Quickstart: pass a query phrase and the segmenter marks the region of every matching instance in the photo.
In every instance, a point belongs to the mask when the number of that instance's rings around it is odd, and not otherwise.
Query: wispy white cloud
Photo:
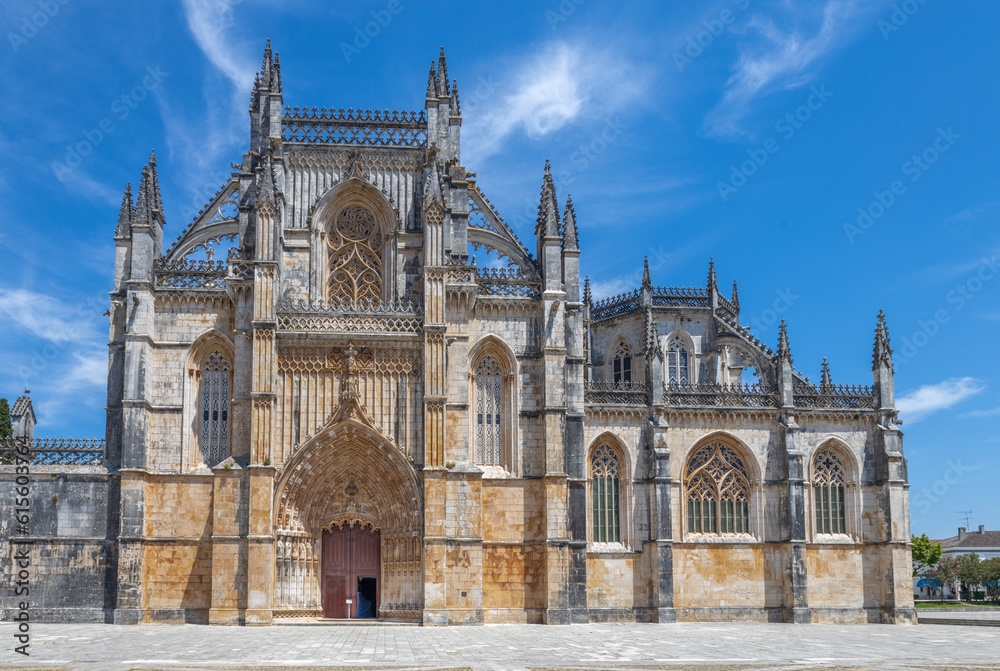
[[[741,52],[734,74],[729,79],[722,98],[706,117],[705,128],[710,136],[742,135],[741,121],[756,98],[776,90],[794,89],[811,81],[819,67],[832,52],[850,39],[876,8],[885,4],[874,0],[828,0],[820,12],[818,29],[810,30],[802,25],[816,23],[816,10],[808,5],[782,3],[782,8],[791,15],[782,17],[754,14],[747,26],[746,35],[760,37],[759,41],[751,39]],[[791,28],[779,27],[779,19],[791,24]]]
[[[165,128],[167,148],[171,156],[178,156],[185,163],[188,187],[202,186],[205,181],[217,181],[207,175],[228,168],[226,160],[233,160],[228,154],[242,142],[246,131],[246,102],[252,88],[257,66],[252,50],[238,38],[235,6],[239,4],[233,0],[183,0],[183,7],[188,27],[196,43],[212,67],[212,73],[206,78],[205,99],[207,107],[203,116],[192,117],[190,110],[179,109],[159,91],[154,92]],[[227,96],[219,76],[230,84]]]
[[[37,337],[57,345],[84,341],[94,334],[92,320],[82,317],[71,320],[66,317],[74,312],[60,301],[51,296],[22,289],[0,289],[0,313],[6,315],[9,321]]]
[[[898,410],[903,414],[903,418],[910,424],[914,423],[937,411],[950,408],[967,399],[980,393],[986,389],[986,384],[975,378],[967,377],[949,379],[936,384],[924,385],[898,398],[896,404]]]
[[[184,7],[189,29],[193,35],[199,47],[212,64],[228,78],[237,90],[248,92],[252,86],[255,70],[253,62],[248,58],[241,57],[239,49],[230,41],[228,32],[234,22],[233,3],[216,0],[183,0]]]
[[[970,411],[962,414],[958,417],[965,418],[976,418],[1000,416],[1000,407],[990,409]]]
[[[633,66],[618,53],[598,49],[592,44],[571,44],[560,41],[548,44],[539,51],[511,65],[507,71],[489,79],[498,81],[493,92],[487,87],[482,87],[483,95],[463,96],[463,104],[473,103],[478,110],[476,114],[469,116],[467,125],[463,131],[463,152],[470,166],[501,151],[507,142],[521,132],[531,139],[545,137],[570,125],[587,119],[600,123],[608,116],[642,95],[644,84],[640,69]]]

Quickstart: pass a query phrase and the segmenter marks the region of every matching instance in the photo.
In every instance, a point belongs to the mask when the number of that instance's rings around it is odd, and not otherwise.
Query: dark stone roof
[[[946,550],[956,548],[993,547],[1000,548],[1000,531],[993,531],[987,530],[982,533],[976,532],[968,532],[960,541],[957,536],[941,540],[942,549]]]

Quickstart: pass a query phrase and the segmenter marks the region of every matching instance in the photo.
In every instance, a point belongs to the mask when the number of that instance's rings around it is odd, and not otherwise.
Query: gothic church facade
[[[175,621],[260,625],[280,619],[367,617],[431,624],[745,620],[801,622],[913,622],[906,467],[894,408],[892,354],[883,317],[877,319],[872,387],[836,387],[825,365],[819,385],[795,371],[785,326],[773,351],[741,325],[737,287],[723,295],[711,266],[705,287],[656,287],[647,268],[636,290],[595,302],[580,275],[581,248],[572,200],[559,202],[548,164],[543,173],[534,245],[518,240],[461,161],[461,101],[442,54],[429,73],[423,111],[388,112],[288,107],[284,101],[278,57],[268,46],[252,95],[249,147],[223,187],[169,247],[155,157],[144,168],[136,198],[127,190],[115,234],[115,288],[111,295],[106,445],[101,459],[68,467],[50,443],[33,446],[34,471],[58,473],[66,514],[34,535],[37,562],[59,586],[43,604],[46,619],[101,619],[123,623]],[[507,267],[477,267],[476,250],[502,257]],[[72,483],[105,501],[105,507],[85,506]]]

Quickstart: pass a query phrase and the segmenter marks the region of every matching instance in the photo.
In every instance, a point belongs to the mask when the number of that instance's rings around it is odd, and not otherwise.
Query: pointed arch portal
[[[346,599],[352,599],[350,617],[359,616],[359,601],[372,603],[373,615],[386,619],[419,621],[422,606],[421,517],[420,492],[415,472],[405,456],[378,431],[351,417],[334,424],[303,445],[285,466],[276,485],[275,524],[277,536],[275,611],[280,618],[282,610],[298,615],[345,617],[347,613]]]

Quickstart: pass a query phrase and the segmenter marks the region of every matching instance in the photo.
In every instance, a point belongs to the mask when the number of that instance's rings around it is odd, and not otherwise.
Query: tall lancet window
[[[503,428],[502,424],[503,408],[502,369],[498,361],[490,354],[481,359],[475,369],[476,411],[476,460],[478,464],[493,465],[503,465]]]
[[[381,258],[384,242],[382,230],[371,211],[361,205],[351,205],[340,211],[328,232],[329,254],[329,299],[354,306],[380,303],[382,299],[382,262]]]
[[[613,383],[624,383],[632,381],[632,372],[631,363],[632,361],[631,350],[627,343],[620,340],[614,352],[613,361]]]
[[[732,448],[720,443],[712,443],[701,448],[690,458],[686,471],[688,533],[731,533],[750,534],[749,512],[750,488],[748,472],[742,459]]]
[[[621,543],[621,523],[620,464],[618,456],[614,449],[608,445],[603,444],[595,448],[591,457],[592,539],[594,543]]]
[[[831,534],[846,534],[845,489],[845,469],[839,457],[831,449],[822,449],[814,459],[813,485],[816,526],[816,533]]]
[[[670,343],[668,350],[668,383],[673,384],[688,384],[690,381],[689,370],[689,354],[684,342],[679,336],[675,336]]]
[[[219,350],[216,350],[204,360],[201,370],[201,451],[204,462],[211,467],[228,458],[229,448],[229,412],[231,371],[229,362]]]

